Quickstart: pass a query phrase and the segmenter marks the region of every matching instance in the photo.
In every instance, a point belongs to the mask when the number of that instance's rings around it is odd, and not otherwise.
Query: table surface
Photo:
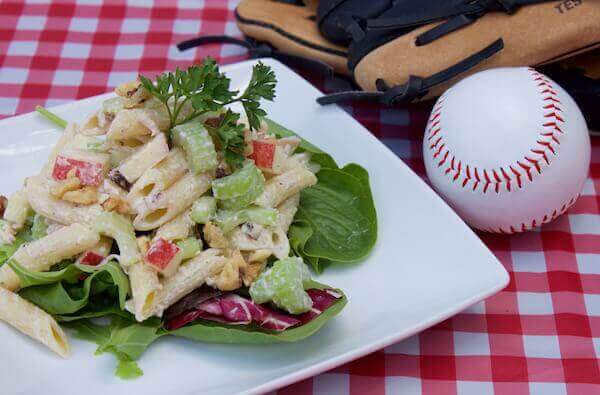
[[[512,236],[479,234],[510,273],[511,283],[502,292],[415,336],[343,366],[278,391],[282,394],[397,394],[473,394],[508,393],[512,395],[529,394],[583,394],[600,393],[600,144],[600,140],[592,139],[592,160],[590,174],[580,198],[565,215],[535,231]],[[186,66],[210,54],[223,64],[246,59],[244,50],[231,46],[211,46],[179,53],[175,47],[176,42],[203,34],[227,34],[239,36],[233,13],[237,1],[164,1],[151,5],[147,2],[58,1],[50,3],[40,0],[24,2],[0,1],[0,118],[31,111],[39,104],[50,106],[107,92],[120,83],[134,79],[140,73],[151,74]],[[421,142],[423,130],[430,107],[426,104],[387,108],[374,105],[355,104],[343,107],[388,146],[420,175],[424,175]],[[313,78],[318,87],[327,88]]]

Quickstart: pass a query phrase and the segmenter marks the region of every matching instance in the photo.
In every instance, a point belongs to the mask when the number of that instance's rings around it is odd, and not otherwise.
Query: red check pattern
[[[480,235],[504,265],[511,275],[510,285],[500,293],[418,335],[328,372],[280,390],[279,394],[511,394],[600,394],[600,140],[593,139],[592,166],[582,196],[568,212],[557,220],[534,231],[514,236]],[[59,1],[51,2],[0,1],[0,116],[5,117],[30,111],[38,104],[49,106],[106,92],[122,82],[132,79],[139,73],[152,74],[188,65],[209,54],[224,64],[246,58],[243,50],[229,46],[215,46],[179,53],[174,46],[179,41],[202,34],[239,34],[234,21],[235,1],[159,1],[151,6],[139,1],[128,4],[112,1]],[[345,108],[394,151],[420,175],[424,175],[421,142],[430,104],[388,108],[372,105],[353,105]]]

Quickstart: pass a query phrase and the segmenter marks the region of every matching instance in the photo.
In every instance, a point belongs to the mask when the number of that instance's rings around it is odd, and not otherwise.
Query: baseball
[[[477,73],[459,82],[444,93],[435,104],[425,131],[423,149],[426,172],[434,188],[470,226],[489,232],[510,233],[525,231],[551,221],[563,213],[575,202],[581,191],[589,170],[591,148],[587,126],[579,108],[566,91],[546,76],[531,68],[498,68]]]

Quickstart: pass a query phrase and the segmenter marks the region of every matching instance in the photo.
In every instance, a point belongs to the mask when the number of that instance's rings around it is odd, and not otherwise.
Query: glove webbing
[[[267,44],[258,42],[249,38],[241,39],[224,35],[215,35],[213,36],[204,36],[184,41],[177,44],[177,48],[181,51],[204,45],[218,43],[222,43],[238,45],[248,49],[249,54],[252,59],[264,57],[271,57],[279,60],[284,63],[294,65],[320,74],[327,78],[332,78],[334,73],[333,69],[327,64],[318,60],[281,52]]]
[[[411,75],[405,84],[390,87],[381,79],[377,80],[376,85],[379,92],[352,91],[335,93],[323,96],[317,99],[318,103],[323,105],[335,103],[343,101],[366,101],[379,103],[389,105],[409,101],[420,98],[426,95],[429,89],[454,77],[470,69],[493,55],[503,49],[504,44],[502,39],[498,39],[491,44],[480,51],[470,56],[450,67],[444,70],[425,78]]]

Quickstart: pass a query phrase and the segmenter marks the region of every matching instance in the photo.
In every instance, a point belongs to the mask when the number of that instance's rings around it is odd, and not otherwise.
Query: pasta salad
[[[71,351],[64,327],[76,336],[98,343],[98,353],[113,353],[119,361],[115,374],[126,379],[142,375],[136,361],[151,343],[161,336],[179,336],[201,342],[257,344],[298,341],[311,335],[342,310],[347,301],[343,291],[312,279],[328,267],[360,260],[370,252],[377,238],[377,219],[366,170],[353,163],[340,168],[332,157],[267,117],[259,102],[275,98],[276,77],[271,69],[260,62],[254,66],[248,87],[242,92],[230,90],[230,81],[210,57],[198,65],[157,76],[154,81],[143,76],[115,88],[116,95],[104,101],[99,109],[80,124],[69,122],[40,107],[37,111],[65,129],[39,174],[27,178],[22,187],[7,198],[0,196],[0,319],[66,358]]]

